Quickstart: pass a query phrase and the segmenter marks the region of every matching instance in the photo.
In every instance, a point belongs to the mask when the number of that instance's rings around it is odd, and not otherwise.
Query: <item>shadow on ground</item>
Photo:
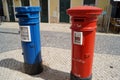
[[[56,70],[49,67],[45,65],[43,65],[44,69],[44,70],[41,74],[35,75],[31,75],[31,77],[35,77],[44,79],[45,80],[65,80],[69,79],[69,73],[61,71]],[[23,68],[24,63],[21,62],[11,58],[6,58],[8,59],[4,59],[0,61],[0,67],[6,68],[17,71],[21,72],[25,74]]]

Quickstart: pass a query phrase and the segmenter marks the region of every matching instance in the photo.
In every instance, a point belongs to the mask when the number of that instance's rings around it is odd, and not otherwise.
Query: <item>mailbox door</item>
[[[41,22],[48,22],[48,0],[40,0],[40,5],[42,10],[40,14],[41,14]]]
[[[14,22],[15,20],[13,7],[13,0],[7,0],[8,6],[9,17],[11,22]]]
[[[69,7],[70,9],[70,0],[60,0],[60,22],[65,22],[69,23],[69,17],[66,13],[66,11]]]

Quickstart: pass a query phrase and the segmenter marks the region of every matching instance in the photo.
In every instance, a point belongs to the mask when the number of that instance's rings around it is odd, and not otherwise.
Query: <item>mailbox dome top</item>
[[[38,6],[25,6],[21,7],[16,7],[15,10],[17,12],[37,12],[41,11],[41,8]]]
[[[68,14],[71,16],[75,16],[86,15],[90,14],[88,15],[98,15],[102,13],[102,9],[100,8],[95,7],[91,6],[79,6],[71,8],[70,7],[67,11],[67,15]]]
[[[76,6],[78,7],[74,7],[67,10],[101,10],[101,8],[99,8],[92,6]]]

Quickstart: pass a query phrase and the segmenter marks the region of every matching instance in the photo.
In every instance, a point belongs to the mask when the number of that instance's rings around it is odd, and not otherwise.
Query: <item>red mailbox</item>
[[[97,25],[96,27],[97,17],[100,13],[101,15],[102,9],[100,8],[89,6],[79,6],[77,7],[71,8],[67,10],[67,15],[68,13],[71,17],[72,25],[71,27],[72,31],[72,65],[71,76],[71,80],[91,80],[92,78],[92,66],[94,53],[94,49],[95,37],[96,31]]]

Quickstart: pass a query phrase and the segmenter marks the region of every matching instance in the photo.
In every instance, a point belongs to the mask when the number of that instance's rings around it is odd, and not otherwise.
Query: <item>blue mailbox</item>
[[[24,69],[25,73],[32,75],[34,75],[42,72],[43,70],[41,55],[41,49],[40,36],[39,21],[40,23],[39,17],[40,7],[29,7],[25,6],[27,7],[16,7],[15,10],[17,12],[16,17],[17,18],[19,19],[19,23],[20,27],[19,26],[21,38],[21,43],[23,52],[24,60]]]

